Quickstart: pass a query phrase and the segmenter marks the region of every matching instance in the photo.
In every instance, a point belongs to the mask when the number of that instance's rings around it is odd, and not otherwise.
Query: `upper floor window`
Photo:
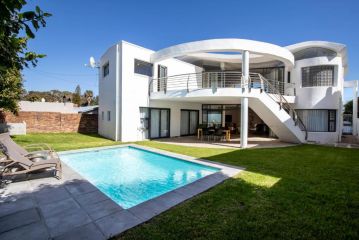
[[[306,87],[325,86],[334,86],[334,66],[332,65],[324,65],[320,66],[316,66],[306,67],[302,68],[302,87]]]
[[[104,65],[103,65],[102,69],[103,73],[103,77],[106,77],[109,73],[109,62],[108,62]]]
[[[151,77],[153,76],[153,64],[143,61],[136,59],[135,58],[134,68],[134,72],[138,74],[145,75]]]
[[[110,121],[111,121],[111,111],[107,111],[107,120]]]

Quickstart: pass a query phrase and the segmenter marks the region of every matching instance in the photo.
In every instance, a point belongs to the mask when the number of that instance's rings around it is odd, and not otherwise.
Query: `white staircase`
[[[281,141],[295,143],[302,143],[306,142],[306,136],[305,131],[302,131],[299,126],[287,112],[283,107],[281,108],[279,104],[270,97],[268,93],[263,92],[259,94],[254,94],[255,97],[249,98],[249,106],[265,123],[274,133]]]

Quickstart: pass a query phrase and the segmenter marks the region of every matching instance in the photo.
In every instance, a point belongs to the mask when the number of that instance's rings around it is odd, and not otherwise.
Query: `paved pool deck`
[[[20,181],[11,183],[0,189],[0,240],[12,239],[34,239],[38,240],[45,239],[106,239],[119,234],[133,227],[149,220],[155,216],[209,189],[242,171],[244,169],[182,155],[132,144],[126,145],[67,151],[72,152],[132,146],[151,151],[214,167],[222,169],[221,171],[207,176],[185,186],[176,189],[128,209],[124,209],[113,201],[80,175],[65,164],[62,164],[63,172],[61,180],[55,179],[50,171],[29,175],[27,180]]]

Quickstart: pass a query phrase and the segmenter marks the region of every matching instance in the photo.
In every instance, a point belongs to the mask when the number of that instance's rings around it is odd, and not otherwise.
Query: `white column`
[[[240,138],[241,148],[245,148],[247,147],[248,137],[248,98],[246,97],[242,97],[241,100],[241,121]],[[248,92],[249,69],[249,52],[247,51],[243,51],[242,54],[242,76],[243,74],[242,83],[242,89],[243,87],[245,92]]]
[[[356,80],[355,82],[354,80],[353,93],[353,103],[352,126],[352,134],[355,136],[359,135],[358,134],[357,124],[358,118],[357,120],[358,108],[358,89],[358,80]]]

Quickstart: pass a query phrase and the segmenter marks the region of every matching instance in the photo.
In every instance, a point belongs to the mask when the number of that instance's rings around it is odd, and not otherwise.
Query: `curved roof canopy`
[[[209,61],[213,61],[233,63],[240,63],[242,59],[241,51],[250,51],[250,62],[253,63],[263,62],[277,60],[282,62],[288,66],[294,66],[294,56],[288,49],[272,44],[258,41],[242,39],[210,39],[212,40],[207,40],[185,43],[165,48],[156,52],[151,55],[151,62],[158,62],[170,58],[191,58],[198,59],[198,58]],[[222,54],[229,52],[240,53],[238,54]]]
[[[311,51],[310,50],[318,52],[318,48],[331,50],[341,57],[342,57],[343,65],[343,66],[346,72],[347,70],[348,64],[347,57],[347,53],[346,46],[342,44],[338,43],[323,41],[305,41],[307,42],[303,42],[287,46],[286,48],[294,54],[302,52],[305,50]],[[306,54],[310,54],[311,53],[306,53]]]

